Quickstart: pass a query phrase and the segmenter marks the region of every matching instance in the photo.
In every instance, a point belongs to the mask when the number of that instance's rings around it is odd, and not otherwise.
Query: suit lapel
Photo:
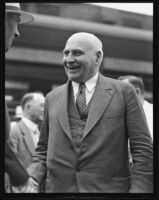
[[[108,81],[106,81],[106,78],[100,75],[99,74],[99,79],[98,79],[96,88],[93,95],[91,104],[87,120],[83,137],[82,139],[84,139],[86,136],[96,124],[99,120],[107,108],[114,93],[114,89],[110,86]]]
[[[64,131],[70,139],[71,141],[72,139],[72,137],[69,124],[68,116],[68,112],[67,108],[68,106],[68,102],[69,86],[69,81],[68,81],[59,94],[60,94],[58,99],[59,109],[58,116],[61,126],[62,127]]]
[[[28,149],[32,155],[34,154],[35,150],[35,145],[29,129],[22,120],[21,122],[20,120],[19,124],[20,128],[23,133],[24,137],[24,140],[28,148]]]

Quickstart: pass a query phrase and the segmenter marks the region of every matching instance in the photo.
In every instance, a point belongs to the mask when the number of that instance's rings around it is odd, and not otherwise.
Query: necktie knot
[[[86,88],[85,83],[80,83],[79,86],[79,93],[82,94],[80,93],[84,92],[85,88]]]

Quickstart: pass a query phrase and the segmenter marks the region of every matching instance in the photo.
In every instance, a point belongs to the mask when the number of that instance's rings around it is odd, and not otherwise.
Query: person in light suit
[[[123,82],[102,76],[99,72],[99,68],[103,58],[102,42],[93,34],[84,32],[80,32],[72,35],[67,41],[63,53],[63,63],[68,79],[67,83],[55,89],[47,94],[45,104],[44,117],[39,140],[32,163],[28,170],[32,180],[37,181],[37,184],[46,179],[46,193],[65,193],[67,192],[76,193],[153,193],[153,156],[152,141],[143,111],[142,107],[132,86]],[[130,146],[133,159],[133,174],[131,174],[128,155],[128,137],[130,140]]]
[[[30,93],[26,93],[23,97],[21,102],[22,110],[22,117],[20,121],[14,123],[11,127],[10,136],[9,138],[12,142],[14,146],[15,151],[16,151],[20,158],[20,159],[24,165],[25,169],[27,170],[27,169],[31,163],[39,138],[40,130],[39,132],[39,127],[43,119],[44,104],[45,100],[44,95],[41,93],[37,92],[34,92]],[[12,192],[17,193],[21,192],[21,188],[17,187],[12,187]]]
[[[11,181],[14,186],[23,186],[23,189],[27,181],[29,177],[29,176],[25,169],[23,165],[20,161],[17,154],[15,152],[12,143],[8,141],[10,129],[10,121],[8,113],[6,101],[5,103],[5,169],[6,177],[10,176],[9,177]],[[5,53],[7,53],[11,46],[13,41],[15,38],[20,36],[20,34],[18,30],[18,25],[22,23],[25,23],[32,22],[34,18],[31,13],[23,12],[20,8],[20,7],[19,3],[5,3]],[[9,192],[6,185],[5,186],[5,192]]]

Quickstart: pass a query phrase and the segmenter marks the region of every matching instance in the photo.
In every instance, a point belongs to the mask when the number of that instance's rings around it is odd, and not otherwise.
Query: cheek
[[[17,31],[17,24],[16,23],[12,23],[12,25],[11,23],[9,27],[10,37],[14,38],[13,37],[14,35]]]
[[[12,35],[10,31],[9,30],[8,28],[5,35],[5,40],[8,41],[11,39],[11,35]]]
[[[41,112],[42,113],[44,109],[40,107],[41,108],[37,108],[37,114],[38,112],[41,116]]]
[[[63,57],[62,62],[65,67],[66,64],[66,59],[67,58]]]
[[[94,75],[97,71],[97,67],[96,67],[94,62],[92,61],[88,61],[85,66],[84,72],[85,71],[86,72],[88,76],[90,76]]]

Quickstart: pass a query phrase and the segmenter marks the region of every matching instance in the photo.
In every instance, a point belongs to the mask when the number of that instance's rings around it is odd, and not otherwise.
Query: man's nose
[[[74,62],[75,60],[74,56],[71,55],[73,54],[69,54],[66,59],[67,62]]]
[[[20,37],[20,33],[19,33],[18,29],[16,29],[15,36],[16,37]]]

